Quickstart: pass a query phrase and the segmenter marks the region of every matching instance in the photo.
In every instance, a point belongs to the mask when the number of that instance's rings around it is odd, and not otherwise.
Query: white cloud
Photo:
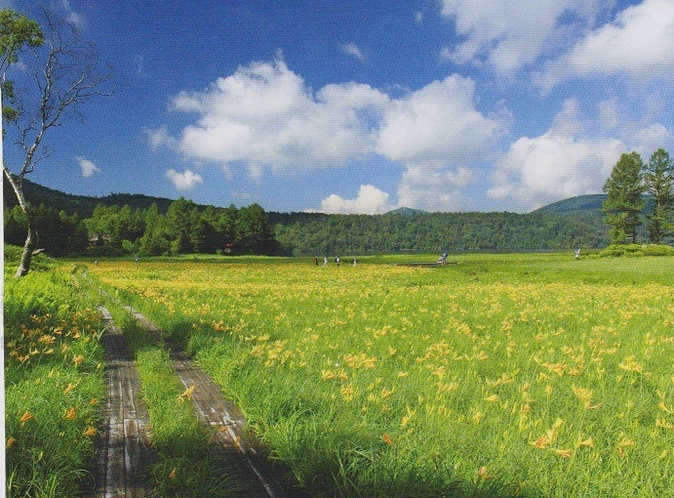
[[[464,211],[470,202],[462,192],[464,188],[477,179],[477,175],[464,167],[459,167],[456,171],[446,170],[439,170],[432,168],[417,167],[411,166],[405,171],[398,187],[398,202],[400,206],[424,210],[432,212],[441,211]]]
[[[443,51],[443,57],[459,64],[488,62],[500,73],[511,74],[536,61],[541,56],[567,44],[571,34],[593,23],[596,16],[601,10],[610,8],[613,1],[595,0],[558,0],[554,1],[526,0],[488,2],[481,0],[444,0],[442,13],[455,21],[455,28],[458,35],[463,36],[465,40],[453,47],[446,47]]]
[[[103,172],[91,161],[87,159],[82,156],[78,156],[76,159],[81,169],[81,173],[83,178],[88,178],[92,177],[92,176],[97,173],[99,174]]]
[[[179,149],[179,142],[169,134],[167,128],[164,126],[158,129],[154,130],[150,129],[145,129],[144,132],[148,139],[152,150],[155,150],[160,147],[165,146],[175,150]]]
[[[600,192],[603,185],[621,153],[625,151],[625,146],[621,141],[614,139],[574,139],[548,133],[532,139],[524,137],[516,141],[498,165],[493,178],[495,186],[487,192],[491,199],[507,199],[511,210],[528,211],[552,202],[573,196]]]
[[[554,117],[550,133],[554,135],[569,138],[573,138],[581,135],[585,133],[587,126],[582,117],[580,111],[580,104],[576,98],[570,98],[563,102],[561,111]]]
[[[196,123],[186,127],[178,141],[180,150],[187,156],[195,159],[225,164],[236,162],[253,163],[271,167],[276,171],[291,168],[310,169],[343,165],[348,159],[371,153],[374,138],[359,114],[366,111],[377,115],[388,102],[388,96],[366,85],[353,83],[326,86],[314,95],[306,88],[302,79],[287,68],[283,61],[278,60],[273,63],[256,63],[240,68],[231,76],[219,79],[204,92],[183,92],[173,99],[173,108],[178,111],[195,113],[200,117]],[[169,144],[171,140],[160,130],[150,133],[151,143]]]
[[[82,29],[85,24],[85,17],[77,12],[73,9],[69,0],[62,0],[62,6],[65,13],[65,17],[66,21],[74,27],[78,29]]]
[[[165,177],[172,181],[177,190],[191,190],[203,183],[203,179],[200,175],[189,170],[185,170],[185,173],[180,173],[170,168],[166,173]]]
[[[249,201],[253,199],[253,195],[251,193],[247,192],[236,191],[232,191],[231,194],[233,199],[241,201]]]
[[[234,179],[234,173],[230,167],[229,166],[229,165],[224,164],[221,169],[223,173],[226,180],[230,181]]]
[[[655,123],[638,130],[633,134],[633,149],[639,152],[646,162],[654,151],[660,148],[669,149],[670,145],[674,145],[674,132],[670,130],[660,123]]]
[[[509,210],[528,211],[558,200],[578,195],[601,192],[604,183],[620,155],[628,149],[621,140],[613,138],[590,138],[584,132],[585,126],[579,117],[577,102],[572,99],[565,102],[562,110],[557,116],[551,129],[542,135],[534,138],[523,137],[514,142],[507,153],[498,161],[492,177],[493,187],[487,192],[488,198],[505,200]]]
[[[352,42],[347,44],[340,46],[341,51],[345,54],[354,57],[360,61],[364,61],[366,57],[361,50],[355,43]]]
[[[621,123],[618,99],[614,97],[609,99],[602,101],[597,104],[598,118],[598,122],[602,130],[609,131],[618,127]]]
[[[627,8],[618,14],[614,22],[603,26],[581,38],[570,51],[548,65],[544,71],[536,77],[536,81],[544,90],[548,91],[561,81],[571,77],[591,77],[624,74],[635,80],[646,80],[653,77],[659,77],[671,83],[671,76],[674,70],[674,2],[670,0],[645,0],[641,3]]]
[[[258,181],[262,179],[264,172],[263,167],[256,163],[251,163],[247,165],[248,173],[248,177],[253,180]]]
[[[280,172],[338,167],[376,155],[403,166],[408,173],[399,189],[414,206],[433,210],[456,206],[458,197],[454,195],[448,200],[444,188],[454,192],[459,178],[464,179],[472,166],[494,157],[496,145],[507,127],[507,119],[487,117],[475,108],[475,81],[458,75],[453,75],[395,99],[368,85],[353,83],[327,85],[312,93],[300,77],[288,69],[283,61],[277,60],[273,63],[255,63],[238,69],[233,75],[219,79],[203,92],[181,92],[172,101],[172,110],[196,115],[195,121],[184,128],[179,138],[172,137],[165,127],[146,131],[151,147],[171,147],[193,161],[219,163],[230,179],[234,169],[244,167],[250,180],[259,181],[266,170],[276,175]],[[423,195],[416,173],[425,169],[438,185],[431,195]],[[334,196],[328,205],[344,209],[355,201]]]
[[[470,79],[453,74],[442,81],[436,81],[402,99],[392,102],[384,115],[378,140],[377,152],[390,160],[402,163],[407,166],[419,166],[441,168],[454,164],[464,164],[476,162],[490,154],[492,145],[502,132],[502,124],[486,117],[476,110],[473,102],[474,82]]]
[[[182,92],[171,102],[175,110],[199,115],[197,123],[185,127],[179,140],[172,138],[164,128],[146,132],[153,147],[163,146],[178,147],[187,157],[224,164],[236,163],[255,164],[256,170],[266,165],[276,172],[286,169],[311,169],[343,165],[348,161],[376,153],[405,165],[420,164],[444,167],[450,164],[471,162],[489,152],[489,144],[503,132],[501,122],[485,117],[475,109],[473,98],[475,83],[470,79],[455,75],[428,85],[397,100],[367,85],[354,83],[327,85],[313,95],[305,87],[303,80],[287,68],[284,62],[255,63],[226,78],[221,78],[205,92]]]
[[[332,214],[382,214],[395,208],[388,203],[389,198],[389,194],[371,185],[361,185],[358,192],[356,199],[345,199],[335,194],[333,194],[322,200],[320,212]]]

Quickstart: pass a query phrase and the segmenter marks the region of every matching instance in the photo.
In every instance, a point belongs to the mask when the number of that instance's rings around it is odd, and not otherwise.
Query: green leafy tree
[[[641,225],[641,216],[645,203],[643,196],[646,188],[642,179],[644,165],[641,157],[636,151],[629,153],[623,153],[614,167],[610,176],[605,183],[603,190],[607,197],[603,204],[603,210],[606,214],[605,221],[611,228],[609,235],[612,244],[624,244],[629,238],[632,243],[636,243],[637,228]]]
[[[237,249],[244,253],[261,254],[272,255],[275,251],[275,242],[274,233],[268,221],[267,215],[263,208],[255,203],[247,207],[242,207],[239,211],[236,223],[237,244]]]
[[[9,210],[5,205],[4,214],[4,239],[5,243],[19,246],[24,242],[26,234],[26,217],[24,213],[18,205],[16,205]]]
[[[651,155],[649,163],[644,166],[644,181],[648,192],[652,199],[652,208],[646,217],[648,234],[651,242],[657,244],[664,238],[672,234],[673,227],[674,195],[674,162],[666,150],[659,149]]]
[[[175,254],[188,254],[194,252],[193,233],[193,220],[196,218],[194,214],[197,209],[196,204],[191,200],[181,197],[169,206],[166,216],[171,235],[171,252]]]
[[[31,56],[22,61],[22,81],[27,86],[21,89],[13,85],[5,85],[5,90],[13,99],[15,91],[25,105],[10,109],[3,106],[3,121],[10,119],[16,127],[17,145],[21,148],[23,158],[13,171],[6,164],[2,164],[5,177],[11,186],[19,205],[27,219],[27,233],[16,277],[24,276],[29,272],[33,253],[38,245],[38,215],[26,199],[23,189],[23,178],[32,172],[41,159],[46,157],[44,142],[50,130],[62,124],[70,112],[94,97],[111,93],[102,91],[113,78],[109,69],[101,70],[97,54],[90,45],[81,41],[77,31],[73,25],[58,19],[44,9],[44,29],[36,22],[7,8],[0,12],[0,74],[4,80],[8,69],[19,60],[21,52],[29,51]]]
[[[161,255],[169,253],[171,244],[170,239],[170,232],[166,218],[159,211],[157,204],[153,203],[147,211],[145,217],[145,232],[139,241],[140,249],[140,253],[144,255]]]
[[[15,103],[14,85],[12,81],[6,79],[6,72],[9,66],[17,62],[19,54],[24,48],[29,47],[33,48],[41,46],[44,42],[44,36],[38,23],[8,8],[0,11],[0,71],[2,79],[0,83],[2,94],[2,114],[4,120],[11,121],[18,117],[18,111],[13,107],[5,103]]]
[[[95,207],[92,217],[85,221],[91,235],[98,240],[99,245],[108,245],[113,248],[119,249],[120,248],[126,252],[136,252],[138,241],[145,231],[145,218],[144,214],[140,209],[132,210],[130,206],[126,204],[120,208],[118,205],[110,206],[105,206],[100,204]]]
[[[202,253],[214,253],[222,246],[221,237],[214,227],[217,219],[216,209],[212,206],[207,206],[201,213],[197,213],[196,219],[192,228],[194,245],[195,252]]]
[[[213,225],[217,233],[219,233],[221,238],[219,249],[223,250],[227,249],[227,245],[233,245],[236,241],[236,224],[239,212],[233,204],[230,204],[230,206],[219,212],[218,216]]]

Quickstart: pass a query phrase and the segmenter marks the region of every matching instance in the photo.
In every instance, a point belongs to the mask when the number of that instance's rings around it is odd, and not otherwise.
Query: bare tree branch
[[[3,164],[3,171],[17,196],[21,208],[28,217],[28,234],[16,277],[26,275],[30,268],[30,261],[37,244],[34,217],[22,191],[23,178],[34,171],[37,164],[48,156],[48,149],[44,141],[50,129],[58,127],[73,114],[80,115],[80,107],[92,98],[114,94],[113,73],[110,67],[101,64],[98,53],[94,46],[81,40],[76,28],[44,8],[44,44],[27,47],[30,60],[26,62],[28,87],[19,92],[21,96],[17,111],[18,116],[14,123],[17,129],[17,145],[24,153],[23,160],[15,175]],[[10,63],[7,58],[1,65]]]

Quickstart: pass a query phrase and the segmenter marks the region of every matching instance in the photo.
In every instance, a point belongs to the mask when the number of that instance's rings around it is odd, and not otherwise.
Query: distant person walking
[[[318,257],[316,256],[314,256],[313,261],[315,266],[318,266]]]
[[[357,264],[357,259],[354,255],[353,259],[353,263],[352,263],[355,268]]]
[[[574,252],[575,254],[575,259],[579,259],[580,257],[581,250],[582,249],[578,248],[577,249],[576,248]]]
[[[323,266],[327,266],[328,264],[328,259],[326,255],[324,258],[324,261]]]
[[[338,267],[340,266],[340,258],[338,255],[335,259],[335,262]]]

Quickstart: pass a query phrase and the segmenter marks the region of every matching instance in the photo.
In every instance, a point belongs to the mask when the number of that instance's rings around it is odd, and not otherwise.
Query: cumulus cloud
[[[184,173],[180,173],[170,168],[166,173],[166,178],[172,181],[177,190],[191,190],[203,183],[203,178],[198,174],[190,170],[185,170]]]
[[[589,33],[578,41],[567,53],[548,64],[542,73],[537,76],[536,81],[544,90],[548,91],[561,81],[571,77],[592,77],[619,74],[625,74],[635,80],[642,80],[654,77],[660,77],[671,82],[671,75],[674,71],[674,20],[674,3],[670,0],[645,0],[641,3],[627,8],[618,14],[614,22],[605,25]]]
[[[93,162],[87,159],[82,156],[78,156],[76,159],[81,169],[81,173],[83,178],[89,178],[98,173],[99,174],[102,172]]]
[[[180,92],[170,103],[173,111],[196,115],[194,122],[184,128],[178,137],[172,136],[165,127],[145,131],[152,148],[168,147],[199,163],[217,163],[232,177],[235,169],[243,168],[250,179],[259,182],[268,171],[274,174],[291,171],[339,167],[377,155],[404,167],[408,173],[403,191],[413,207],[428,208],[434,197],[420,193],[419,182],[409,180],[417,177],[416,172],[424,170],[438,182],[446,182],[448,190],[454,188],[459,178],[463,182],[470,167],[493,157],[495,145],[505,132],[506,120],[485,116],[475,108],[475,81],[455,74],[395,99],[367,85],[354,83],[330,84],[314,92],[279,59],[271,63],[256,63],[240,68],[232,75],[218,80],[203,92]],[[347,209],[357,206],[373,209],[362,200],[345,200],[335,195],[327,205]],[[437,209],[456,205],[456,195],[449,202],[443,193],[437,196]],[[374,193],[366,189],[364,195]]]
[[[364,61],[366,57],[362,52],[360,48],[354,43],[352,42],[347,44],[340,46],[341,51],[345,54],[354,57],[360,61]]]
[[[195,159],[225,164],[236,162],[255,163],[278,171],[288,168],[312,168],[343,165],[347,159],[370,153],[375,138],[361,119],[359,113],[366,110],[375,114],[389,101],[388,96],[366,85],[353,83],[326,86],[314,95],[306,88],[303,79],[288,69],[283,61],[278,60],[273,63],[255,63],[239,69],[231,76],[219,79],[204,92],[182,92],[172,100],[174,110],[198,114],[198,122],[184,128],[177,147],[186,155]],[[153,144],[169,143],[170,139],[160,129],[149,134]]]
[[[486,117],[476,110],[473,97],[475,84],[471,79],[453,74],[442,81],[436,81],[402,99],[392,102],[384,115],[379,136],[377,152],[390,160],[402,163],[407,166],[418,166],[442,168],[450,164],[465,164],[481,160],[490,150],[490,145],[503,131],[499,122]]]
[[[389,194],[371,185],[361,185],[358,192],[356,199],[345,199],[334,193],[321,201],[321,212],[329,214],[382,214],[396,208],[389,204]]]
[[[482,0],[443,0],[442,14],[454,20],[456,33],[462,36],[466,39],[454,47],[445,47],[442,53],[443,57],[459,64],[472,63],[489,63],[500,73],[511,74],[536,61],[540,56],[565,45],[570,34],[592,24],[598,13],[603,9],[609,8],[611,3],[600,0],[559,0],[548,2],[537,0],[519,0],[515,2],[486,2]]]
[[[626,146],[620,139],[603,137],[591,138],[583,132],[585,127],[578,114],[577,101],[568,100],[556,118],[551,129],[540,136],[532,138],[523,137],[515,141],[505,155],[497,163],[492,178],[494,186],[486,194],[493,199],[507,200],[508,209],[519,211],[528,211],[557,200],[578,195],[601,192],[604,183],[620,155],[626,151]]]
[[[634,134],[632,148],[640,153],[646,161],[654,151],[660,148],[668,149],[672,145],[674,145],[674,132],[660,123],[654,123],[646,127],[637,130]]]
[[[504,123],[499,120],[486,117],[476,110],[474,102],[474,82],[469,78],[453,75],[444,80],[434,82],[404,98],[392,102],[384,116],[380,130],[377,152],[388,159],[401,164],[406,168],[398,188],[398,204],[403,206],[431,211],[458,211],[464,209],[468,200],[460,192],[479,177],[478,173],[473,173],[471,168],[494,155],[494,147],[504,132]]]
[[[464,167],[460,167],[455,170],[441,170],[416,166],[411,166],[404,172],[398,188],[398,202],[400,206],[415,208],[432,212],[441,211],[464,211],[469,201],[463,193],[463,189],[477,179],[477,174]]]

